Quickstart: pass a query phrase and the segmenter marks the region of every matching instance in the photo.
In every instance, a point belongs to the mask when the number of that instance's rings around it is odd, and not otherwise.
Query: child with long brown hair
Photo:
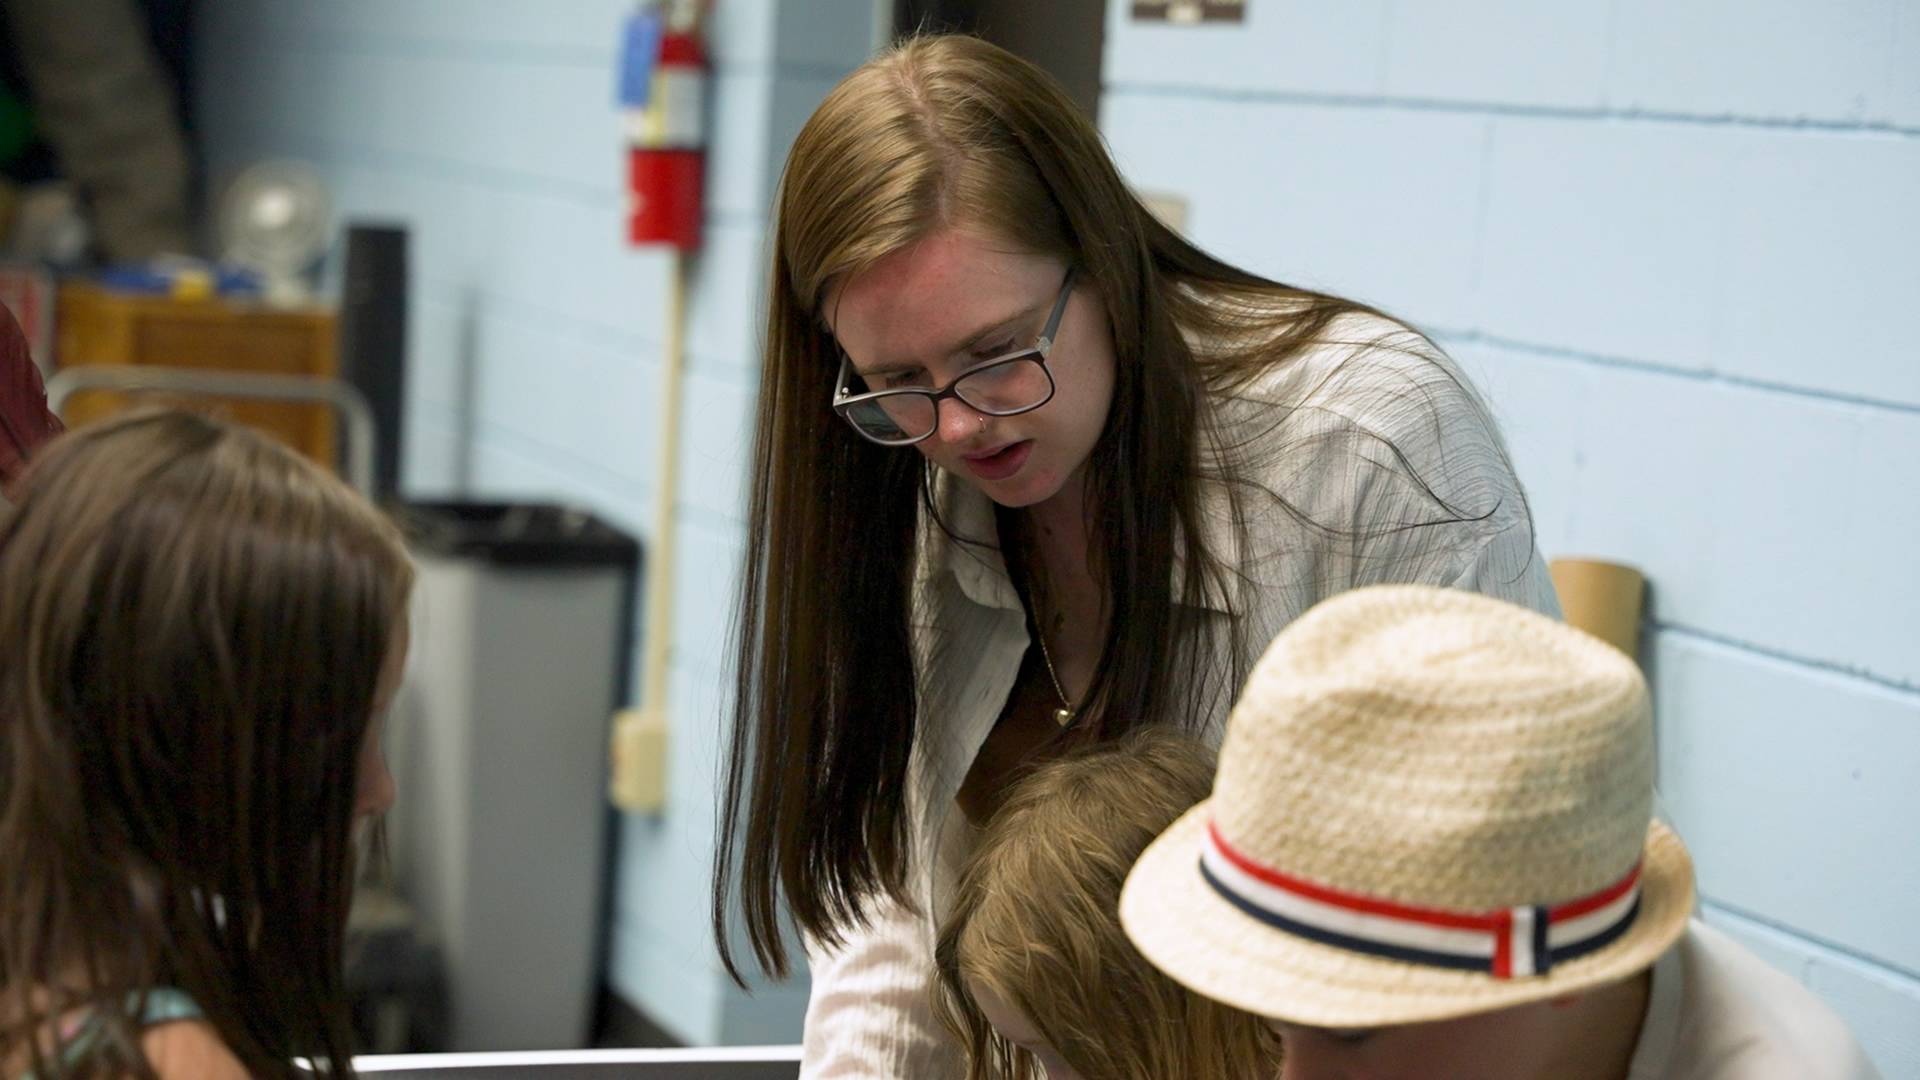
[[[1280,1038],[1259,1018],[1193,993],[1158,971],[1129,943],[1118,917],[1119,898],[1130,867],[1151,840],[1211,791],[1214,756],[1199,740],[1162,726],[1042,764],[1013,787],[966,864],[935,951],[946,1021],[969,1050],[968,1080],[1024,1080],[1037,1074],[1053,1080],[1272,1080],[1280,1068]]]
[[[378,751],[378,719],[403,666],[411,567],[394,525],[335,478],[262,435],[182,412],[136,414],[67,434],[36,457],[0,530],[0,950],[0,1077],[262,1077],[294,1075],[297,1055],[321,1075],[352,1076],[341,954],[352,877],[354,824],[391,803],[393,785]]]

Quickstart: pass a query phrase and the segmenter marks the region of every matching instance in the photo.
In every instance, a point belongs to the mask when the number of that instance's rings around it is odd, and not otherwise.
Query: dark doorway
[[[1055,77],[1091,119],[1098,117],[1105,0],[895,0],[895,29],[902,34],[917,30],[970,32],[979,35],[1040,66]]]

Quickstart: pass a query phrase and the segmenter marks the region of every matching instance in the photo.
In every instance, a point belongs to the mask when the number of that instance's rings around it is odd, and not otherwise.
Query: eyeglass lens
[[[977,368],[952,383],[953,394],[978,411],[992,415],[1009,415],[1032,409],[1047,400],[1052,391],[1052,383],[1037,352],[1029,352]],[[847,417],[868,436],[885,441],[916,440],[930,434],[938,424],[937,404],[932,393],[904,392],[884,395],[856,403],[847,410]]]

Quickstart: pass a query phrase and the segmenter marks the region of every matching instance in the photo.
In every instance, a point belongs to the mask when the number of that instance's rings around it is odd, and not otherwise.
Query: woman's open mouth
[[[962,460],[969,470],[978,478],[989,481],[1006,479],[1018,471],[1027,459],[1033,446],[1033,440],[1027,439],[1009,444],[992,453],[978,456],[963,456]]]

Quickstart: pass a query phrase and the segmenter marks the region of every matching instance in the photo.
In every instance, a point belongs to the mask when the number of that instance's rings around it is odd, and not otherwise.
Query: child
[[[947,1021],[971,1050],[970,1080],[1023,1080],[1038,1071],[1049,1080],[1201,1080],[1268,1080],[1278,1071],[1278,1039],[1262,1021],[1187,991],[1151,967],[1126,940],[1116,915],[1121,886],[1130,864],[1152,838],[1210,790],[1212,754],[1188,736],[1151,728],[1143,734],[1045,764],[1020,782],[991,821],[961,876],[954,906],[940,933],[936,955]]]
[[[1842,1023],[1806,989],[1696,920],[1691,860],[1674,834],[1652,819],[1654,748],[1647,692],[1636,666],[1618,650],[1542,616],[1485,596],[1418,586],[1385,586],[1353,591],[1323,603],[1282,632],[1256,667],[1230,720],[1213,794],[1155,841],[1131,871],[1120,908],[1128,936],[1155,965],[1195,991],[1273,1019],[1286,1044],[1284,1080],[1387,1080],[1870,1080],[1878,1075]]]
[[[295,1076],[294,1056],[308,1057],[319,1075],[352,1076],[341,950],[351,886],[353,823],[384,809],[393,797],[375,722],[398,680],[406,647],[405,610],[413,573],[394,526],[336,479],[262,435],[186,413],[137,414],[64,435],[37,455],[0,526],[0,1035],[0,1077],[158,1076],[159,1080]]]

